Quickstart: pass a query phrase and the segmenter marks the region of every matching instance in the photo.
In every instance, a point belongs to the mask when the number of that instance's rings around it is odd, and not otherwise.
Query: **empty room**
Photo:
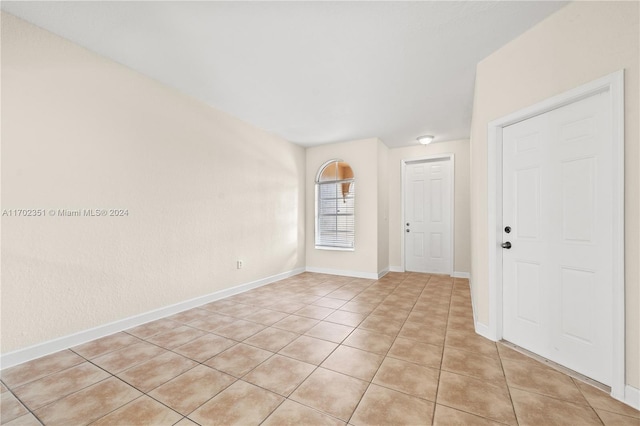
[[[640,425],[640,1],[310,1],[273,2],[161,1],[1,1],[0,72],[0,256],[0,425],[201,425]]]

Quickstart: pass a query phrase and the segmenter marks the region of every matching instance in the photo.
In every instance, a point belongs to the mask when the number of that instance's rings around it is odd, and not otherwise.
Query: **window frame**
[[[355,172],[352,178],[321,181],[322,172],[333,163],[346,163],[346,162],[340,159],[332,159],[322,164],[317,173],[314,184],[315,190],[315,215],[314,238],[314,249],[336,251],[355,251],[355,231],[356,227],[355,220]],[[350,246],[332,245],[324,243],[320,240],[319,220],[321,216],[328,216],[320,214],[321,204],[321,185],[334,185],[348,183],[350,183],[350,188],[349,192],[353,200],[353,213],[342,215],[353,218],[353,239]],[[350,169],[353,171],[350,164],[348,163]]]

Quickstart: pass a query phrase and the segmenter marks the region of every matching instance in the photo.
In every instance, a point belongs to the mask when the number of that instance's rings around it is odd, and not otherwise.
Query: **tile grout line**
[[[336,417],[331,414],[321,411],[313,407],[311,407],[301,402],[290,399],[289,397],[294,394],[299,387],[312,375],[320,368],[322,363],[327,360],[330,356],[338,350],[342,344],[346,340],[357,329],[357,325],[345,338],[341,340],[333,350],[325,357],[320,362],[308,376],[298,384],[292,392],[287,396],[285,400],[291,400],[291,401],[302,405],[306,407],[310,408],[323,414],[342,421],[343,420]],[[358,296],[354,296],[344,304],[348,303]],[[357,293],[360,294],[367,289]],[[327,341],[327,340],[319,338],[317,339]],[[373,283],[366,287],[369,288]],[[332,343],[336,343],[337,342],[328,341]],[[344,423],[348,423],[348,419],[347,421]],[[312,337],[314,336],[307,336]],[[334,370],[329,370],[332,371]],[[343,373],[338,373],[341,374]],[[350,377],[352,376],[347,376]]]
[[[496,345],[496,351],[502,372],[505,379],[505,385],[509,394],[509,399],[512,411],[513,411],[516,422],[516,425],[519,425],[518,419],[510,392],[510,388],[507,382],[506,378],[506,374],[503,367],[501,357]],[[479,414],[470,412],[465,410],[458,407],[452,407],[445,404],[441,404],[443,405],[456,410],[478,417],[494,422],[505,424],[507,424],[495,419],[489,418]],[[480,380],[480,378],[466,374],[458,372],[450,372],[450,373],[470,378],[476,380]],[[472,353],[478,356],[485,356],[476,352],[475,352],[457,348],[452,346],[453,349],[460,350],[465,352]],[[449,329],[447,325],[447,334]],[[448,370],[443,370],[448,372]],[[493,385],[491,386],[498,387]]]
[[[342,421],[343,420],[336,417],[331,414],[317,409],[317,408],[306,405],[308,404],[291,399],[290,398],[303,383],[320,368],[322,363],[328,359],[342,344],[357,328],[357,325],[345,338],[341,340],[333,350],[326,356],[322,359],[318,365],[315,365],[313,371],[302,380],[289,394],[288,396],[284,397],[285,399],[280,403],[278,407],[271,412],[260,424],[264,423],[273,413],[280,406],[286,401],[290,401],[301,405],[313,410],[323,415]],[[337,343],[335,342],[311,336],[307,336],[332,343]],[[348,300],[345,304],[353,300],[356,296]],[[335,290],[337,290],[345,286],[342,286]],[[288,358],[296,360],[297,359],[288,357]],[[358,293],[359,294],[366,290],[364,290]],[[368,289],[371,285],[367,286]],[[320,320],[321,323],[324,320]],[[283,356],[287,355],[280,355]],[[334,370],[329,370],[332,371]],[[347,376],[350,377],[352,376]]]
[[[604,423],[597,411],[596,407],[592,405],[578,384],[578,382],[582,383],[589,384],[561,370],[557,369],[552,365],[547,365],[535,357],[530,356],[526,353],[516,349],[516,348],[521,349],[516,346],[513,348],[509,345],[497,341],[497,345],[501,345],[522,355],[533,361],[541,364],[541,367],[531,367],[534,368],[538,368],[542,370],[548,368],[552,371],[568,378],[586,402],[586,405],[570,400],[559,397],[555,395],[551,395],[520,387],[516,385],[510,385],[507,381],[507,385],[511,397],[511,388],[527,393],[540,396],[561,402],[571,404],[580,407],[588,407],[598,419],[601,423]],[[500,357],[501,367],[503,364],[502,355]],[[503,372],[506,378],[507,377],[503,366]],[[613,414],[623,415],[624,414],[613,412]],[[508,361],[517,362],[508,359],[506,360]],[[596,387],[597,390],[602,391],[602,390]],[[514,406],[514,412],[515,410],[515,403]]]
[[[595,407],[593,407],[581,388],[580,387],[576,382],[577,379],[573,377],[569,376],[572,381],[577,388],[580,393],[587,402],[592,410],[595,414],[599,421],[604,425],[605,423]],[[638,423],[640,423],[640,419],[638,419]]]
[[[138,400],[143,396],[146,396],[160,404],[180,416],[179,422],[185,419],[193,420],[189,419],[187,415],[183,415],[161,401],[158,400],[149,395],[149,393],[182,375],[196,368],[201,365],[228,376],[232,377],[233,381],[201,404],[193,410],[192,410],[190,414],[197,410],[201,407],[226,390],[231,386],[239,381],[246,383],[250,383],[245,380],[245,378],[254,371],[265,363],[274,358],[274,355],[279,355],[286,358],[302,362],[306,362],[287,355],[281,354],[279,352],[302,336],[306,336],[312,338],[330,342],[336,345],[325,357],[316,364],[308,363],[314,367],[309,374],[304,377],[300,382],[292,391],[288,393],[288,396],[284,396],[258,385],[251,383],[250,384],[264,390],[282,397],[282,400],[272,409],[269,412],[259,423],[263,423],[287,401],[291,401],[294,403],[299,404],[312,410],[324,416],[327,416],[333,419],[344,421],[339,419],[333,415],[313,407],[309,406],[304,403],[301,403],[290,398],[298,389],[301,385],[307,381],[309,377],[321,368],[333,371],[335,371],[326,367],[322,367],[322,364],[329,358],[334,355],[337,350],[343,346],[348,348],[352,348],[361,351],[374,354],[381,356],[381,361],[373,374],[369,380],[363,380],[352,375],[353,372],[347,374],[336,371],[337,374],[341,374],[347,377],[354,378],[363,381],[367,385],[362,394],[359,398],[352,411],[347,422],[352,421],[356,412],[361,405],[367,392],[370,390],[377,375],[378,375],[383,363],[388,359],[395,359],[423,367],[426,367],[435,369],[435,367],[426,366],[414,361],[403,360],[402,358],[397,358],[389,353],[391,350],[398,341],[400,337],[400,333],[406,325],[414,312],[423,312],[421,311],[416,311],[416,306],[422,297],[426,295],[431,297],[435,296],[435,299],[428,300],[429,305],[424,305],[428,307],[434,306],[438,306],[443,297],[439,292],[434,294],[428,295],[425,292],[430,286],[433,277],[431,275],[427,281],[426,279],[426,284],[423,284],[420,292],[416,296],[413,292],[409,291],[404,292],[403,289],[409,289],[407,285],[412,283],[407,283],[410,279],[410,274],[403,275],[403,279],[398,281],[394,280],[383,284],[392,284],[388,286],[393,288],[387,292],[386,290],[380,291],[386,287],[380,283],[383,286],[377,286],[378,280],[367,281],[365,287],[361,282],[348,288],[349,292],[354,293],[352,297],[346,301],[343,299],[335,299],[344,301],[344,302],[339,308],[333,308],[323,307],[331,310],[333,312],[329,316],[338,311],[347,312],[358,314],[358,312],[344,311],[340,309],[347,304],[356,301],[366,304],[370,304],[374,306],[372,310],[368,312],[358,324],[354,326],[346,324],[337,323],[327,320],[328,316],[322,319],[312,319],[319,322],[315,325],[322,323],[330,323],[352,328],[352,329],[343,339],[338,342],[328,340],[312,336],[306,335],[307,330],[301,333],[279,328],[274,326],[275,323],[268,325],[244,318],[236,317],[202,308],[201,306],[193,308],[191,309],[201,309],[212,315],[218,315],[232,318],[234,322],[238,320],[252,322],[250,323],[258,324],[264,328],[246,337],[242,340],[237,340],[224,336],[219,335],[215,333],[215,329],[211,331],[201,329],[191,324],[200,319],[208,318],[210,316],[202,316],[191,319],[187,316],[180,321],[171,320],[180,324],[172,329],[166,330],[141,338],[124,330],[121,332],[136,339],[136,341],[129,345],[102,353],[99,356],[91,358],[94,359],[113,353],[131,346],[145,342],[162,349],[163,353],[152,357],[143,361],[135,363],[132,365],[121,371],[116,374],[110,372],[104,368],[99,366],[93,361],[77,352],[73,349],[69,348],[68,349],[72,354],[77,355],[80,359],[84,360],[77,364],[64,369],[47,374],[34,380],[32,380],[22,384],[21,386],[41,380],[55,374],[62,373],[78,366],[86,362],[104,372],[107,373],[107,377],[104,378],[81,388],[75,390],[69,394],[48,403],[38,408],[38,410],[70,396],[80,392],[92,386],[96,385],[113,377],[117,378],[121,382],[141,393],[140,395],[102,415],[98,418],[92,421],[92,423],[100,420],[125,406]],[[209,366],[204,363],[232,348],[242,343],[243,344],[263,350],[265,349],[254,345],[250,343],[244,343],[249,339],[265,330],[270,328],[286,331],[295,335],[296,337],[281,348],[274,352],[270,349],[266,349],[270,354],[269,357],[252,367],[250,370],[239,377],[234,376],[225,372]],[[371,333],[384,335],[386,335],[375,330],[369,330],[358,327],[369,318],[376,315],[375,312],[384,305],[384,312],[378,313],[377,316],[387,316],[388,319],[393,319],[394,321],[400,311],[404,312],[404,305],[400,303],[399,307],[394,307],[396,302],[402,302],[401,297],[413,299],[413,302],[407,314],[402,321],[399,329],[392,337],[391,343],[384,353],[377,353],[362,349],[350,346],[344,342],[358,330],[360,330]],[[124,379],[120,378],[117,374],[120,374],[140,366],[170,352],[171,353],[189,360],[195,363],[193,366],[164,381],[147,392],[143,391],[135,386],[129,383]],[[434,409],[431,418],[432,424],[435,420],[436,409],[438,404],[437,401],[441,390],[442,374],[445,371],[450,372],[448,370],[443,369],[445,352],[447,348],[446,343],[448,335],[455,330],[450,327],[450,321],[452,318],[451,314],[454,308],[458,311],[458,308],[464,308],[464,305],[467,301],[467,293],[469,289],[461,284],[457,284],[455,278],[450,285],[448,295],[448,304],[446,313],[442,316],[436,316],[439,318],[446,317],[444,339],[442,343],[442,351],[437,369],[438,371],[438,378],[436,385],[435,397],[433,403]],[[313,304],[323,298],[336,298],[328,295],[332,294],[330,293],[336,292],[356,282],[356,280],[353,280],[341,282],[340,286],[321,296],[317,293],[315,293],[310,289],[316,286],[318,287],[318,291],[323,292],[325,291],[320,289],[322,283],[331,282],[331,278],[324,277],[322,281],[314,281],[311,283],[304,283],[302,280],[300,283],[296,283],[295,291],[286,291],[284,286],[279,287],[276,294],[286,293],[292,301],[298,301],[305,306],[299,309],[300,310],[304,309],[310,306],[318,306]],[[200,338],[211,335],[226,339],[234,343],[233,345],[213,355],[205,360],[201,361],[194,359],[189,356],[176,352],[177,349],[183,346],[187,345]],[[202,335],[194,337],[184,342],[177,346],[170,349],[164,347],[159,344],[147,341],[147,340],[164,333],[168,333],[172,330],[180,327],[185,327],[189,329],[203,331]],[[505,360],[498,349],[498,343],[494,343],[495,347],[496,347],[498,360],[504,381],[506,385],[509,396],[509,400],[511,405],[511,410],[515,417],[516,424],[519,424],[518,415],[516,411],[512,395],[512,389],[517,389],[532,394],[537,395],[578,406],[583,406],[582,404],[571,401],[565,400],[559,397],[552,396],[525,389],[522,389],[518,386],[511,386],[507,380],[507,377],[505,369]],[[269,308],[263,306],[272,306],[270,305],[263,305],[260,303],[270,303],[267,297],[260,294],[255,294],[253,299],[246,297],[240,302],[229,300],[229,302],[238,305],[240,304],[253,307],[258,310],[269,309]],[[587,398],[582,388],[578,384],[577,379],[560,371],[558,372],[569,377],[574,385],[579,390],[580,394],[586,400],[585,407],[588,406],[595,415],[599,422],[604,422],[596,409]],[[17,396],[11,388],[5,384],[6,390],[29,412],[22,415],[32,414],[37,421],[41,421],[39,417],[35,415],[35,411],[26,406],[21,399],[17,397]],[[390,388],[384,385],[375,385],[415,398],[425,401],[430,402],[428,399],[424,399],[410,393]],[[468,348],[448,347],[451,349],[459,350],[468,353],[472,353],[481,356],[487,356],[483,353],[477,353],[473,350],[469,350],[469,348],[474,349],[473,345]],[[442,405],[461,412],[487,419],[490,418],[478,414],[465,411],[467,410],[454,407],[450,407],[447,403]],[[450,373],[456,374],[477,380],[483,380],[479,377],[473,376],[463,373],[459,373],[452,371]],[[620,412],[604,409],[602,410],[618,415],[628,417],[631,419],[635,420],[637,419],[631,416],[626,416]],[[276,311],[287,315],[282,319],[295,315],[295,312],[291,313],[280,311]],[[416,340],[412,338],[407,338],[410,340],[416,342],[423,342],[420,340]],[[304,285],[309,285],[309,291],[305,290]],[[370,288],[376,284],[376,289],[374,290]],[[493,422],[498,420],[489,419]],[[435,323],[436,328],[440,326]],[[347,294],[347,290],[342,294]],[[373,302],[368,302],[371,300],[376,300]],[[384,304],[388,301],[388,306]],[[434,305],[434,301],[439,303]],[[437,346],[430,343],[428,345]],[[361,295],[362,299],[358,299]],[[258,301],[262,298],[262,302]],[[295,304],[299,302],[291,302]],[[463,319],[461,315],[459,319]],[[421,334],[416,336],[421,337]],[[390,302],[389,299],[393,299]],[[162,318],[167,320],[168,318]],[[225,327],[222,326],[218,328]],[[184,311],[188,312],[189,310]],[[430,314],[429,318],[431,318]]]
[[[34,412],[41,409],[42,409],[70,396],[78,393],[92,386],[96,385],[116,376],[110,372],[95,364],[85,357],[76,352],[72,348],[68,348],[68,350],[83,359],[84,361],[66,368],[46,375],[34,380],[22,384],[16,388],[30,384],[62,372],[67,371],[80,365],[86,362],[109,374],[105,378],[78,389],[64,396],[54,400],[35,409],[32,409],[25,403],[7,386],[8,391],[27,409],[29,413],[33,415],[41,424],[45,425],[45,422]]]
[[[21,416],[15,417],[14,419],[10,420],[10,422],[15,420],[21,417],[25,416],[29,414],[33,415],[40,423],[44,425],[44,422],[40,420],[40,418],[35,414],[35,410],[33,410],[24,403],[9,387],[5,385],[7,389],[6,393],[7,392],[9,392],[27,411],[27,413],[26,413]],[[32,382],[27,382],[29,383],[24,383],[27,384]]]
[[[312,336],[307,336],[313,338],[314,338],[336,344],[337,346],[326,356],[321,360],[319,364],[315,366],[314,370],[299,383],[294,389],[286,398],[285,400],[289,400],[295,403],[297,403],[325,415],[335,418],[340,421],[342,420],[332,415],[332,414],[321,411],[314,407],[309,406],[302,402],[297,401],[290,399],[290,396],[294,394],[297,389],[314,373],[320,368],[326,369],[330,371],[334,371],[321,366],[321,364],[328,359],[331,355],[337,351],[340,346],[342,346],[344,341],[355,332],[358,327],[357,325],[347,336],[339,342],[335,342],[316,337]],[[377,280],[369,285],[363,290],[356,295],[346,301],[342,306],[352,301],[360,294],[373,285]],[[345,286],[343,285],[335,290],[338,290]],[[348,377],[352,377],[354,376],[344,375]],[[343,374],[344,373],[335,372],[339,374]],[[359,323],[365,320],[368,316]],[[321,322],[325,320],[319,320]],[[328,297],[327,295],[323,297]],[[281,356],[286,356],[285,354]],[[348,423],[348,419],[347,421],[346,423]],[[344,284],[347,285],[349,284]],[[347,312],[349,311],[344,311]],[[291,358],[294,359],[296,358]],[[362,379],[357,379],[360,380]]]
[[[90,424],[94,423],[104,417],[114,412],[128,404],[142,397],[143,396],[147,396],[161,404],[171,410],[182,416],[182,414],[173,409],[162,402],[157,400],[140,389],[122,379],[115,374],[112,373],[98,365],[94,363],[89,359],[85,358],[85,360],[100,369],[101,369],[107,373],[112,377],[117,379],[129,386],[143,394],[120,406],[89,423]],[[151,359],[135,365],[130,368],[134,368],[158,356],[151,358]],[[198,366],[197,365],[193,367],[184,371],[182,374],[193,369]],[[151,389],[155,389],[165,383],[163,383]],[[68,395],[64,397],[57,400],[58,401],[69,396]],[[119,374],[130,369],[127,369],[117,374]],[[83,356],[81,355],[74,351],[74,352],[80,356]],[[109,379],[107,378],[102,381]]]
[[[432,417],[432,425],[435,421],[435,417],[438,403],[438,396],[440,389],[440,383],[442,379],[442,369],[445,353],[447,336],[449,332],[449,321],[451,309],[451,305],[453,304],[453,295],[455,287],[455,280],[453,280],[451,287],[451,291],[449,297],[449,303],[447,311],[447,321],[445,327],[445,334],[443,343],[442,348],[442,352],[440,360],[437,386],[436,389],[436,394],[434,404],[434,409]]]
[[[149,395],[148,394],[148,393],[143,391],[128,383],[123,379],[122,379],[116,375],[126,371],[127,371],[147,362],[159,356],[164,355],[162,354],[157,356],[130,366],[126,369],[116,374],[112,373],[104,368],[103,368],[96,364],[91,360],[81,355],[77,352],[71,349],[70,350],[70,351],[76,354],[87,362],[106,372],[110,377],[108,377],[100,381],[93,383],[92,384],[80,389],[65,396],[65,397],[71,395],[98,383],[111,377],[116,377],[117,379],[139,391],[144,395],[146,395],[155,400],[157,400]],[[194,340],[198,338],[203,337],[201,336],[195,337],[175,348],[169,349],[164,347],[159,344],[145,340],[146,339],[156,336],[163,333],[164,332],[169,332],[173,329],[168,329],[170,330],[161,331],[148,336],[145,336],[145,338],[141,338],[137,336],[128,333],[126,333],[141,341],[132,344],[128,346],[132,346],[136,344],[141,344],[139,343],[145,342],[160,348],[167,351],[168,352],[176,353],[177,355],[182,356],[193,361],[197,363],[196,365],[182,372],[181,374],[183,374],[195,368],[199,365],[204,365],[207,367],[212,368],[203,363],[212,358],[216,356],[217,354],[208,359],[203,362],[197,361],[199,360],[194,360],[181,354],[174,352],[174,349],[181,346],[185,345]],[[395,284],[394,290],[393,290],[389,293],[387,293],[387,295],[383,301],[378,303],[378,306],[384,302],[390,295],[394,293],[396,289],[400,286],[402,282],[396,285]],[[323,359],[325,360],[343,344],[341,343],[349,337],[347,335],[347,337],[337,344],[336,348],[328,355]],[[98,358],[98,357],[112,353],[117,352],[118,350],[125,349],[127,346],[124,346],[126,347],[115,349],[117,350],[106,352],[94,358]],[[189,328],[195,329],[196,328],[192,326],[188,326],[189,322],[179,321],[178,321],[181,325],[182,326],[186,326]],[[237,378],[233,377],[236,379],[232,384],[236,381],[240,380],[252,371],[256,369],[258,366],[262,364],[262,363],[259,363],[254,369],[247,373],[241,378]],[[174,379],[176,378],[174,377],[162,383],[152,389],[153,390]],[[357,293],[360,294],[372,285],[375,281],[368,286],[364,289]],[[270,359],[274,356],[273,355],[278,354],[272,352],[272,355],[263,362],[263,363]],[[257,332],[247,337],[245,340],[251,337],[260,332]],[[215,333],[206,331],[207,330],[202,330],[204,331],[208,334],[214,334],[215,336]],[[357,295],[347,301],[345,304],[357,297]],[[356,326],[349,335],[351,335],[357,328],[357,326]],[[314,370],[314,372],[318,368],[320,368],[320,363]],[[335,290],[339,290],[339,288],[343,287],[348,284],[344,284],[344,285]],[[407,319],[405,317],[405,321],[403,322],[403,326],[405,322],[406,324]],[[236,345],[243,342],[240,342],[236,341]],[[162,405],[166,405],[161,402],[162,401],[157,401],[162,404]],[[119,407],[113,410],[114,411],[118,409],[122,407]],[[192,322],[198,319],[193,319],[191,322]],[[228,337],[222,336],[221,337],[227,338],[228,340]],[[112,412],[105,414],[105,416],[109,414],[111,413]],[[415,301],[413,305],[414,307],[416,302]],[[58,401],[57,400],[50,402],[52,403],[56,401]],[[268,329],[269,326],[264,327]],[[72,368],[75,366],[72,366],[68,368]],[[194,308],[198,310],[198,307]],[[180,327],[180,326],[174,328],[174,329]],[[298,334],[299,337],[302,334]],[[183,414],[179,413],[177,414],[181,415]],[[388,352],[390,350],[387,350],[387,354]],[[222,372],[222,373],[227,374],[227,373]],[[47,376],[43,376],[45,377],[49,376],[48,374]],[[127,404],[131,402],[130,400]],[[333,343],[337,343],[335,342],[330,342]],[[61,370],[61,371],[65,371],[66,369],[65,370]],[[52,373],[52,374],[56,374],[57,372],[56,373]],[[27,408],[26,406],[25,404],[25,408]],[[167,407],[169,408],[171,409],[171,407]],[[104,417],[104,416],[100,417],[100,418]],[[368,314],[371,315],[372,313]],[[125,403],[123,406],[126,405]],[[174,412],[175,410],[172,409]],[[8,386],[7,389],[9,389]],[[216,313],[218,312],[213,312]],[[319,320],[322,321],[324,320]],[[397,339],[397,334],[396,337]],[[229,339],[232,340],[234,339]],[[395,343],[395,338],[394,341]],[[386,353],[385,356],[386,358]],[[140,397],[136,398],[137,399]],[[45,404],[48,405],[50,404]]]
[[[417,302],[419,296],[413,304],[411,309],[409,313],[403,322],[400,328],[394,337],[392,342],[387,350],[383,356],[383,359],[373,375],[370,381],[351,414],[347,423],[349,423],[353,417],[362,401],[364,396],[374,383],[373,382],[381,367],[387,357],[389,352],[395,343],[398,337],[400,332],[406,323]],[[388,297],[388,296],[394,293],[400,285],[406,281],[406,278],[393,288],[395,289],[381,302],[378,304],[378,308]],[[431,279],[431,275],[425,284],[422,289],[421,294],[428,285],[428,284]],[[384,386],[382,386],[387,389],[391,389]],[[435,410],[435,401],[434,403],[434,412]],[[370,315],[376,310],[374,309]],[[376,384],[376,386],[381,386],[381,385]]]
[[[153,388],[147,392],[143,391],[135,386],[127,382],[116,375],[117,374],[112,373],[98,365],[76,352],[71,349],[70,350],[83,358],[88,362],[92,364],[106,372],[124,383],[142,393],[142,395],[137,398],[133,400],[128,402],[95,420],[91,423],[93,423],[113,412],[119,409],[142,396],[146,396],[150,398],[171,410],[175,412],[184,418],[188,418],[188,415],[192,413],[200,407],[208,402],[220,393],[222,392],[235,383],[241,379],[234,376],[224,372],[218,370],[203,363],[218,355],[217,354],[209,358],[203,362],[198,361],[175,352],[172,350],[189,343],[198,338],[204,336],[199,336],[184,343],[183,344],[172,349],[165,348],[156,343],[150,342],[144,339],[134,336],[139,339],[143,342],[156,346],[167,351],[183,357],[197,363],[194,366],[183,371],[176,376],[171,378],[166,381],[161,383]],[[197,407],[188,414],[184,415],[151,395],[149,393],[158,388],[173,380],[181,375],[186,373],[201,365],[210,368],[221,373],[229,376],[236,379],[227,386],[222,389],[217,393]],[[156,356],[142,362],[135,364],[124,370],[118,373],[119,374],[139,366],[142,364],[160,356],[164,354],[161,354]],[[149,338],[165,332],[171,331],[172,329],[163,331],[145,337]],[[241,342],[236,341],[223,336],[215,335],[221,337],[226,338],[237,343],[227,349],[234,347]],[[112,353],[125,348],[121,348],[104,354],[99,355],[101,356]],[[202,330],[209,334],[214,334],[216,333],[209,332]],[[188,323],[181,323],[182,325],[187,326]],[[190,327],[190,328],[198,329],[194,327]],[[189,418],[190,421],[194,421],[193,420]],[[220,352],[221,354],[224,350]],[[197,307],[193,309],[197,309]],[[179,326],[174,328],[178,328]],[[272,357],[266,358],[268,359]]]
[[[348,419],[346,423],[349,424],[351,420],[356,412],[364,397],[370,388],[373,383],[373,381],[386,357],[389,351],[395,342],[395,337],[394,340],[389,347],[383,356],[383,360],[382,361],[369,381],[366,388],[356,404]],[[387,295],[383,301],[377,304],[373,311],[370,312],[361,323],[371,316],[375,311],[384,301],[389,296]],[[390,294],[392,294],[397,288],[404,280],[399,284],[398,284]]]
[[[271,352],[272,355],[270,356],[266,359],[258,364],[253,368],[240,377],[238,378],[234,376],[233,376],[236,380],[228,386],[223,389],[201,404],[193,410],[190,414],[194,412],[199,408],[206,404],[233,384],[239,381],[241,381],[250,385],[255,386],[268,392],[273,393],[281,397],[283,397],[283,401],[282,401],[271,411],[269,413],[260,423],[261,424],[262,423],[276,411],[285,401],[290,400],[289,396],[291,396],[299,386],[301,386],[311,374],[317,370],[321,366],[315,366],[314,370],[301,381],[288,396],[284,396],[277,393],[269,389],[267,389],[259,385],[244,380],[244,376],[245,377],[272,358],[276,355],[279,355],[278,353],[279,352],[273,352],[269,350],[266,351]],[[237,343],[238,344],[242,343],[260,349],[265,350],[264,348],[260,348],[256,346],[251,345],[248,343],[244,343],[245,340],[248,339],[258,333],[253,334],[242,341]],[[229,374],[224,372],[223,372],[207,365],[204,366],[206,366],[220,372],[224,374]],[[341,345],[339,343],[336,347],[325,359],[332,353]],[[205,362],[209,360],[218,355],[215,355],[210,358],[208,358]],[[304,334],[300,334],[293,332],[298,335],[298,337],[302,336]],[[307,407],[315,410],[315,408],[307,406]],[[295,315],[292,313],[287,316]],[[329,415],[328,413],[324,413],[322,414]],[[291,400],[291,401],[299,403],[299,402]],[[270,327],[271,326],[267,326],[265,329]],[[293,358],[287,357],[287,358],[293,359],[296,360]],[[281,356],[286,357],[285,355],[280,355]],[[305,406],[307,405],[304,404],[300,404]],[[308,307],[311,304],[307,304]],[[223,337],[227,338],[228,337],[222,336]],[[291,331],[289,330],[284,330],[287,331]],[[318,339],[321,340],[325,340],[323,339]],[[330,343],[334,343],[336,342],[332,342]],[[188,417],[188,415],[184,417]],[[221,353],[224,352],[223,350]],[[190,417],[189,420],[191,420]],[[339,287],[340,288],[343,286]],[[286,344],[285,347],[287,346]],[[231,348],[226,348],[229,349]]]

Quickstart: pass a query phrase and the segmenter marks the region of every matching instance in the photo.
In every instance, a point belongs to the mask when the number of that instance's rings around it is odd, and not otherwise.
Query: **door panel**
[[[540,265],[535,263],[518,261],[515,264],[516,273],[515,274],[515,287],[517,302],[517,316],[519,320],[526,321],[533,325],[538,326],[540,322]]]
[[[421,175],[416,173],[415,177],[416,179],[411,183],[413,200],[412,199],[413,211],[412,219],[414,223],[424,223],[425,219],[424,214],[424,180],[417,180]]]
[[[594,280],[595,276],[594,272],[563,267],[561,274],[561,286],[562,290],[561,301],[561,332],[564,338],[576,339],[582,343],[590,345],[594,342],[593,334],[594,324],[592,324],[592,313],[597,307],[592,297],[594,286]]]
[[[512,248],[503,250],[503,336],[507,340],[606,384],[611,382],[612,272],[612,200],[610,190],[613,180],[611,141],[606,138],[606,129],[611,125],[606,106],[609,96],[608,91],[504,128],[503,133],[503,226],[512,226],[512,233],[503,233],[503,240],[512,242]]]
[[[519,238],[527,238],[534,239],[538,238],[540,214],[540,171],[539,167],[529,168],[530,169],[518,170],[515,173],[516,187],[516,198],[515,227]],[[518,194],[527,194],[524,196],[518,196]]]
[[[443,256],[443,240],[442,233],[431,233],[430,238],[431,245],[430,250],[431,260],[440,260]]]
[[[413,242],[413,254],[412,258],[424,258],[425,254],[424,246],[425,244],[425,237],[424,233],[418,232],[414,232],[411,239]]]
[[[592,242],[594,228],[595,210],[594,200],[596,159],[592,157],[570,160],[562,162],[562,229],[564,242],[579,242],[588,243]]]
[[[429,199],[430,211],[430,221],[433,223],[439,223],[443,221],[443,198],[442,179],[432,178],[429,185],[430,189]]]

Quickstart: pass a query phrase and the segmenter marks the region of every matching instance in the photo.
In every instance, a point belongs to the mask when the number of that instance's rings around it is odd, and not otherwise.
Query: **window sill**
[[[355,251],[355,248],[346,248],[338,247],[320,246],[315,246],[315,249],[321,250],[338,251],[351,251],[351,252]]]

